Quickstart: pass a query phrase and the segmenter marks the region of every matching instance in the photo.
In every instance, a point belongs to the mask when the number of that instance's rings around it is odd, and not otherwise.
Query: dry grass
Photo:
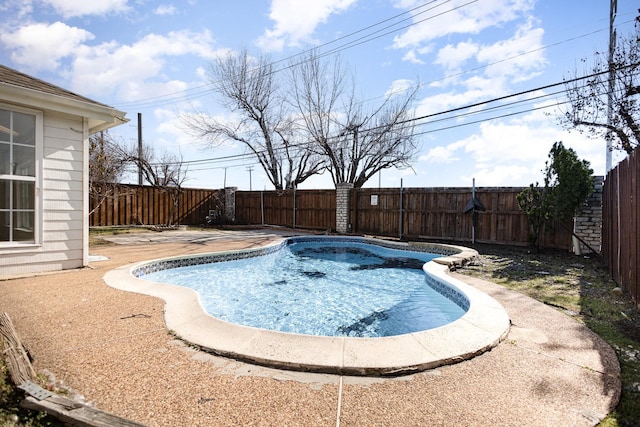
[[[527,248],[492,245],[476,245],[475,249],[481,254],[477,261],[458,272],[485,279],[525,294],[565,312],[583,323],[607,342],[616,351],[621,367],[622,390],[620,402],[614,412],[602,422],[601,426],[640,427],[640,348],[640,313],[627,293],[619,293],[601,258],[595,255],[578,256],[562,251],[548,250],[537,253]]]

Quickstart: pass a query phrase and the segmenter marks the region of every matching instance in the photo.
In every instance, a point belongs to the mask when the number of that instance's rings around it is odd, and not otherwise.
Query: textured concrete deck
[[[395,336],[378,338],[359,338],[316,336],[285,333],[233,324],[215,318],[207,314],[201,305],[199,295],[190,288],[154,282],[135,277],[132,273],[142,267],[165,261],[154,260],[125,266],[109,271],[104,277],[105,283],[117,289],[158,297],[165,301],[165,324],[180,338],[191,344],[219,355],[279,368],[348,375],[384,376],[411,373],[462,361],[478,355],[493,348],[505,338],[509,330],[509,317],[502,306],[486,294],[446,274],[447,265],[435,262],[424,264],[425,272],[442,282],[451,284],[465,295],[469,303],[469,309],[460,319],[438,328]],[[194,256],[180,256],[169,258],[177,263]],[[437,260],[454,260],[455,256],[441,256]],[[411,249],[408,245],[398,244],[399,249]],[[374,238],[362,242],[383,243]],[[469,251],[468,257],[478,255]]]
[[[10,315],[24,343],[29,347],[37,370],[46,370],[100,408],[152,426],[267,425],[299,425],[340,426],[383,425],[476,426],[494,425],[517,426],[592,426],[616,405],[620,392],[619,367],[614,351],[598,337],[566,314],[498,285],[458,275],[453,276],[493,297],[505,307],[513,324],[505,341],[487,353],[460,363],[397,378],[368,378],[295,372],[265,368],[207,354],[184,345],[168,333],[164,322],[164,302],[157,298],[113,289],[104,284],[103,276],[112,269],[150,258],[261,246],[280,237],[277,232],[253,232],[167,233],[123,237],[118,245],[92,249],[110,260],[94,262],[90,269],[0,281],[0,309]]]

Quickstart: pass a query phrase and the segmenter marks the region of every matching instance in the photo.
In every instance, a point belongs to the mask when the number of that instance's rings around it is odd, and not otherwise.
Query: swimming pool
[[[422,269],[424,264],[439,255],[423,251],[392,248],[351,239],[321,238],[290,238],[277,251],[250,258],[192,265],[166,269],[139,275],[142,279],[188,287],[196,291],[206,312],[215,317],[232,323],[284,332],[326,336],[379,337],[405,334],[438,327],[458,319],[467,311],[469,303],[463,294],[425,274]]]
[[[468,310],[458,319],[439,327],[398,335],[375,338],[340,336],[319,336],[295,333],[288,333],[232,323],[207,314],[197,292],[186,287],[143,280],[138,277],[170,268],[221,261],[248,260],[280,251],[287,244],[286,240],[256,249],[167,258],[128,265],[109,271],[103,278],[110,287],[157,297],[165,301],[165,326],[183,340],[206,351],[223,356],[279,368],[350,375],[399,375],[462,361],[495,347],[507,335],[510,323],[508,315],[502,306],[489,296],[448,274],[449,266],[461,264],[478,254],[474,251],[452,245],[392,243],[375,239],[350,237],[340,239],[345,242],[364,243],[404,250],[417,249],[442,255],[424,264],[423,270],[429,278],[464,296],[468,302]],[[333,237],[314,237],[310,239],[337,239]]]

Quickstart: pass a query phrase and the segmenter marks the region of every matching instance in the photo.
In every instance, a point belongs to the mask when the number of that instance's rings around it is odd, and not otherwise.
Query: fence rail
[[[336,210],[336,190],[288,190],[286,191],[274,191],[252,192],[240,191],[236,193],[235,211],[236,215],[236,222],[242,224],[264,224],[284,226],[295,228],[304,228],[322,230],[335,230],[336,224],[335,214]]]
[[[384,189],[353,189],[350,193],[350,232],[357,234],[370,234],[395,237],[432,239],[465,242],[472,242],[473,214],[463,212],[472,195],[472,188],[388,188]],[[212,209],[220,219],[224,217],[224,190],[185,189],[178,195],[173,214],[171,194],[152,187],[140,187],[132,185],[119,185],[114,187],[112,195],[99,205],[93,199],[90,207],[96,211],[90,216],[90,226],[98,226],[178,223],[188,225],[201,225]],[[284,191],[235,191],[235,223],[251,225],[261,224],[330,231],[336,230],[336,190],[288,190]],[[522,189],[518,187],[482,188],[476,189],[476,196],[486,209],[476,213],[475,241],[500,244],[527,245],[529,241],[529,226],[526,214],[519,209],[515,197]],[[542,234],[541,247],[567,249],[571,246],[570,232],[548,223],[546,232]]]
[[[198,189],[184,189],[173,194],[154,187],[121,184],[112,186],[108,196],[101,201],[96,198],[90,199],[90,209],[89,226],[98,226],[155,225],[162,224],[205,224],[205,218],[211,210],[219,213],[224,207],[224,192],[220,190]]]
[[[636,304],[640,307],[640,280],[639,276],[640,262],[640,175],[640,156],[637,149],[632,154],[615,168],[607,174],[603,190],[603,217],[602,240],[602,253],[609,270],[614,280],[624,288],[628,290]]]
[[[358,233],[368,233],[409,238],[413,237],[468,242],[472,241],[472,227],[475,241],[504,244],[527,245],[529,241],[529,224],[526,214],[520,210],[515,197],[523,188],[509,187],[505,188],[476,188],[476,196],[486,210],[476,212],[475,228],[473,225],[474,213],[464,211],[472,196],[472,188],[418,188],[396,189],[360,189],[352,191],[351,216],[353,230]],[[570,249],[570,233],[558,227],[553,227],[549,224],[546,232],[542,235],[541,246],[555,248]]]
[[[350,232],[357,234],[371,234],[394,237],[434,239],[465,242],[472,241],[473,214],[463,212],[472,195],[472,188],[411,188],[403,189],[393,188],[389,189],[353,189],[350,193]],[[264,224],[323,230],[336,230],[336,190],[287,190],[289,191],[236,192],[236,222],[242,224]],[[524,188],[508,187],[504,188],[481,188],[476,190],[476,196],[486,209],[476,214],[475,241],[502,244],[525,245],[529,244],[529,224],[526,214],[520,210],[515,197]],[[550,223],[542,235],[541,247],[568,249],[572,246],[570,232]]]

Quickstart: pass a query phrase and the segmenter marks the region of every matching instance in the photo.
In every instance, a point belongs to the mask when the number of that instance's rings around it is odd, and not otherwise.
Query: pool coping
[[[150,260],[122,266],[106,273],[103,280],[112,288],[158,297],[165,301],[164,321],[167,329],[181,339],[208,352],[227,357],[277,368],[347,375],[390,376],[407,374],[455,363],[472,358],[498,345],[509,333],[510,321],[506,310],[492,297],[447,274],[450,269],[463,264],[477,256],[477,252],[464,247],[426,243],[393,243],[393,246],[419,246],[423,250],[437,247],[442,249],[446,255],[427,262],[423,268],[426,274],[454,286],[469,299],[469,309],[462,317],[451,323],[434,329],[390,337],[366,338],[314,336],[280,332],[233,324],[210,316],[205,312],[195,291],[184,287],[148,281],[134,277],[133,271],[158,260]],[[231,256],[243,251],[227,251],[214,254]],[[284,240],[260,249],[278,247]],[[197,255],[170,258],[173,259],[192,258]]]

